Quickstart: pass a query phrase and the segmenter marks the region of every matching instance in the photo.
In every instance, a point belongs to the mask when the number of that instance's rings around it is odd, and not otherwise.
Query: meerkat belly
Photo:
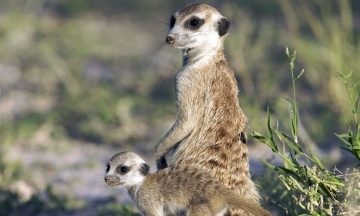
[[[206,96],[204,103],[205,107],[202,119],[199,119],[191,134],[179,144],[179,146],[173,154],[171,164],[182,165],[187,166],[191,165],[207,171],[230,188],[235,188],[239,193],[243,193],[248,188],[247,185],[250,178],[248,160],[248,151],[247,147],[240,139],[241,133],[245,133],[246,127],[246,118],[243,114],[238,104],[236,92],[231,92],[232,89],[229,90],[231,83],[223,80],[219,80],[229,86],[222,88],[212,88],[211,84],[207,90],[210,94]]]
[[[242,153],[247,147],[243,145],[239,139],[239,135],[241,130],[240,126],[236,124],[236,116],[231,116],[230,114],[229,119],[219,118],[214,122],[206,119],[203,121],[207,123],[197,125],[190,135],[185,139],[181,143],[174,154],[172,162],[173,164],[186,163],[192,163],[192,162],[210,167],[212,169],[227,169],[226,164],[232,163],[235,158],[240,164],[239,157],[241,160]],[[210,116],[214,119],[217,117]]]
[[[194,133],[181,143],[174,153],[173,157],[172,164],[183,164],[190,165],[193,163],[202,167],[206,167],[211,170],[226,170],[231,171],[240,164],[247,162],[247,147],[239,140],[238,135],[234,134],[227,137],[219,136],[217,137],[213,134],[220,133],[225,133],[222,128],[220,131],[214,131],[205,133],[199,129],[199,133]]]

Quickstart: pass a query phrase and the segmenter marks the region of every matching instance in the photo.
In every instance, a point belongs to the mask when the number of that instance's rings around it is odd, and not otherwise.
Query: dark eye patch
[[[109,172],[110,168],[110,165],[108,163],[106,166],[106,173]]]
[[[170,29],[171,29],[174,27],[176,20],[177,19],[173,16],[171,16],[170,23]]]
[[[185,27],[191,30],[196,30],[201,27],[204,23],[204,19],[201,19],[197,17],[191,17],[190,19],[185,22]]]
[[[120,174],[125,174],[130,171],[130,168],[127,166],[121,166],[123,165],[119,166],[116,168],[116,172]]]

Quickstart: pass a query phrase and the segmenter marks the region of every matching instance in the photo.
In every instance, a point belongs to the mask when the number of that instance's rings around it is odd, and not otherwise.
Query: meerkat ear
[[[142,165],[141,163],[140,172],[141,174],[145,176],[146,175],[149,173],[150,168],[148,164],[144,163]]]
[[[218,32],[220,37],[224,35],[228,32],[230,25],[230,21],[226,18],[224,17],[220,19],[218,23]]]

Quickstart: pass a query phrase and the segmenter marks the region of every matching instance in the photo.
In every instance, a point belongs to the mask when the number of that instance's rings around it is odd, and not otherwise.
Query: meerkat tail
[[[227,193],[223,195],[226,203],[231,207],[238,208],[240,207],[243,210],[254,215],[255,216],[271,216],[272,214],[266,210],[256,203],[251,200],[241,197],[237,194],[232,191],[228,190],[228,192]]]

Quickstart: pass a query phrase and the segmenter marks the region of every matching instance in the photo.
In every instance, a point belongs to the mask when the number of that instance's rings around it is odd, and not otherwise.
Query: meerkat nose
[[[109,175],[108,175],[104,177],[105,182],[109,184],[119,181],[118,177],[113,176]]]
[[[166,38],[166,43],[169,44],[174,44],[175,42],[175,37],[172,35],[168,35]]]

